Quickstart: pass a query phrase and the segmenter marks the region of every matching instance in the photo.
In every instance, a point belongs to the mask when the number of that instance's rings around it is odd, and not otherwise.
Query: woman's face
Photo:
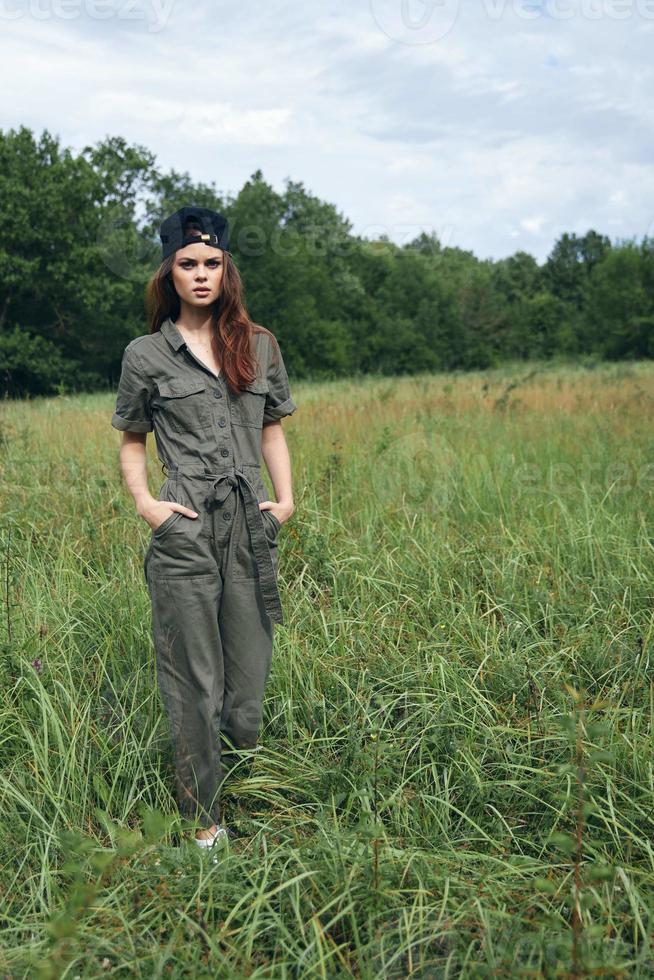
[[[210,307],[217,299],[220,292],[224,262],[222,250],[202,244],[192,244],[176,251],[174,264],[171,270],[173,283],[180,300],[196,307]]]

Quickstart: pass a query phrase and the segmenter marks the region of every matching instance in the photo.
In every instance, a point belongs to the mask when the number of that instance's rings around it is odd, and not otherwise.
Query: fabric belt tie
[[[210,513],[225,501],[234,487],[239,487],[243,501],[247,525],[250,533],[252,547],[258,570],[259,584],[266,611],[272,621],[284,624],[283,612],[261,509],[259,508],[256,490],[241,470],[235,468],[233,472],[217,473],[191,466],[169,467],[171,475],[178,473],[191,476],[198,476],[212,481],[211,490],[204,499],[205,506]]]
[[[208,512],[212,512],[225,501],[232,489],[238,485],[236,478],[228,474],[220,478],[214,480],[211,492],[205,497],[204,501],[205,507]]]

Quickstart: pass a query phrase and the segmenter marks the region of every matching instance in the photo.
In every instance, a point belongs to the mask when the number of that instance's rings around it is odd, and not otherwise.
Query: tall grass
[[[287,625],[277,629],[260,746],[248,771],[239,765],[223,786],[224,819],[242,835],[213,867],[188,840],[175,810],[172,751],[157,689],[142,560],[149,534],[123,486],[117,459],[120,436],[109,425],[114,399],[103,395],[4,403],[1,410],[0,621],[2,694],[0,736],[1,974],[13,977],[472,977],[653,976],[654,819],[652,637],[654,445],[654,364],[556,366],[537,363],[477,373],[295,385],[298,414],[284,423],[293,461],[296,512],[280,534],[280,580]],[[163,478],[149,438],[150,487],[155,494]]]

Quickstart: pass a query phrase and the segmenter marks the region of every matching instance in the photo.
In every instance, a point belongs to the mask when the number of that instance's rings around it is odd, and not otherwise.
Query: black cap
[[[185,206],[165,219],[160,226],[160,236],[162,244],[162,260],[172,254],[179,249],[191,244],[203,243],[209,246],[229,251],[229,244],[228,221],[223,215],[203,207]],[[189,222],[193,223],[191,228],[185,230]]]

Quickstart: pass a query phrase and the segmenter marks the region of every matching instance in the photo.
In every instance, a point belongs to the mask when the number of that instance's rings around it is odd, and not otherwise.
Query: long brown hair
[[[250,319],[245,306],[241,276],[229,252],[222,250],[224,267],[219,296],[211,308],[213,337],[219,356],[222,375],[233,392],[237,392],[256,378],[256,360],[251,341],[254,333],[272,333]],[[181,304],[173,283],[171,271],[175,261],[175,252],[162,261],[147,284],[145,292],[145,303],[148,315],[150,333],[157,332],[166,318],[170,317],[174,321],[178,318]]]

